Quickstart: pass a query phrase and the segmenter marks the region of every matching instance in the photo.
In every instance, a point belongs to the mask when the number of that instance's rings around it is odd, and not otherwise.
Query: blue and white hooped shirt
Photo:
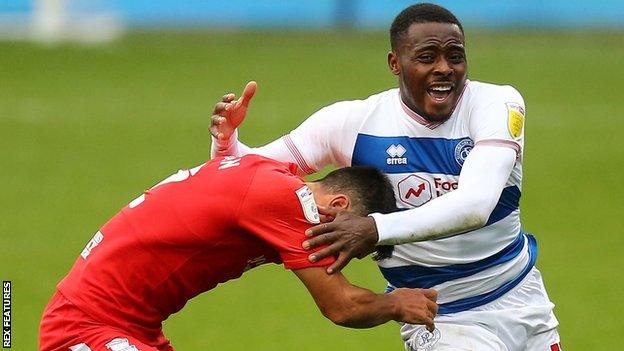
[[[379,262],[380,270],[389,283],[389,287],[433,288],[438,290],[439,313],[454,313],[482,305],[496,299],[519,283],[533,267],[537,253],[535,238],[521,231],[519,203],[521,194],[524,105],[522,97],[513,87],[468,81],[460,99],[451,117],[443,123],[430,123],[402,103],[398,89],[392,89],[361,100],[339,102],[319,110],[282,140],[303,171],[312,173],[328,165],[343,166],[374,166],[386,173],[393,184],[398,207],[407,209],[421,206],[435,198],[457,189],[459,176],[464,161],[476,143],[489,143],[513,148],[518,156],[512,172],[497,204],[483,228],[436,240],[397,245],[391,258]]]

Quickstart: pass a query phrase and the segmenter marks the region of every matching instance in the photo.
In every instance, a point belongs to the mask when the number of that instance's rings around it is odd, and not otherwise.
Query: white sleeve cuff
[[[211,155],[212,157],[229,156],[236,156],[238,153],[237,147],[238,141],[238,130],[236,129],[232,134],[228,140],[220,140],[212,136]]]
[[[384,214],[378,213],[373,213],[368,216],[373,217],[377,230],[378,236],[378,240],[377,245],[384,245],[395,244],[390,236],[391,232],[391,227],[390,223],[386,219]]]

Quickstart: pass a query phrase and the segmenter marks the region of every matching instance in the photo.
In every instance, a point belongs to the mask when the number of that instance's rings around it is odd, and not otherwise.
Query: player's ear
[[[393,51],[389,51],[391,52],[388,52],[388,64],[391,71],[394,75],[399,75],[400,73],[400,69],[397,55]]]
[[[331,207],[342,210],[345,210],[349,208],[350,202],[349,198],[345,195],[343,194],[335,194],[337,195],[333,195],[333,196],[329,202],[329,207]]]

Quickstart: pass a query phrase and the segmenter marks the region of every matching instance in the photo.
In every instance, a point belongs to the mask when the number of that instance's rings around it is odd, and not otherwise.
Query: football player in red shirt
[[[334,262],[332,257],[312,264],[301,244],[305,238],[304,231],[319,222],[317,204],[361,215],[373,212],[387,212],[394,209],[395,201],[391,185],[383,174],[373,168],[344,168],[333,172],[318,182],[305,183],[296,174],[296,167],[254,155],[238,158],[218,158],[189,170],[182,170],[159,183],[131,202],[103,226],[87,244],[67,276],[58,284],[57,291],[44,311],[40,329],[40,350],[103,351],[130,350],[153,351],[174,350],[162,332],[162,322],[183,307],[189,299],[226,281],[240,277],[244,271],[264,263],[282,263],[302,280],[323,314],[336,324],[357,328],[371,327],[391,320],[424,324],[433,330],[433,318],[437,310],[435,290],[398,289],[388,294],[378,294],[352,285],[340,274],[327,275],[324,267]]]

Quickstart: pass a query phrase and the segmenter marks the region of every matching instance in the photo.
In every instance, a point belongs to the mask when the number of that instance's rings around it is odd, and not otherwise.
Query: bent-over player
[[[248,156],[240,158],[219,158],[189,170],[182,170],[161,182],[131,202],[101,228],[86,246],[69,273],[58,285],[57,291],[44,311],[40,331],[40,350],[87,351],[122,350],[161,351],[174,350],[163,334],[161,323],[184,306],[189,299],[222,283],[239,277],[247,270],[264,263],[282,263],[302,280],[324,315],[337,324],[357,328],[371,327],[391,320],[425,324],[433,331],[433,318],[437,310],[435,290],[399,289],[389,294],[378,294],[352,285],[341,275],[326,275],[325,268],[335,260],[330,258],[314,263],[309,262],[307,252],[301,248],[305,230],[320,221],[316,203],[360,214],[379,211],[386,212],[394,209],[394,198],[390,184],[384,175],[372,168],[346,168],[332,172],[319,182],[305,183],[296,175],[296,165],[280,163],[260,156]]]

